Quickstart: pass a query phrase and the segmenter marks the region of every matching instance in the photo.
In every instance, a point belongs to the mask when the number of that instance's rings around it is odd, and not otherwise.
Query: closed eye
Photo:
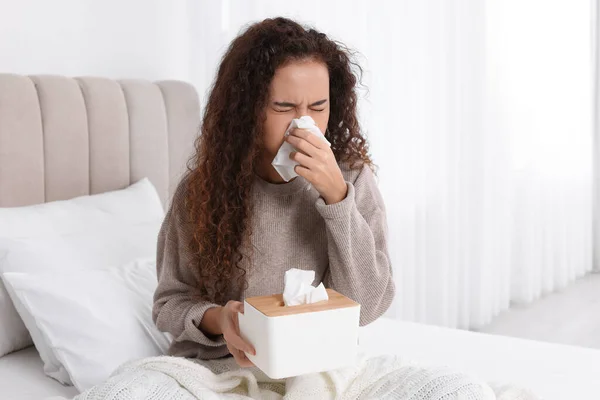
[[[282,102],[276,101],[272,103],[275,107],[273,107],[274,111],[283,113],[288,112],[292,110],[298,105],[290,102]],[[323,99],[309,105],[312,111],[320,112],[324,111],[327,107],[320,109],[311,108],[313,107],[323,106],[327,101],[327,99]],[[275,108],[276,107],[280,107],[282,108]]]

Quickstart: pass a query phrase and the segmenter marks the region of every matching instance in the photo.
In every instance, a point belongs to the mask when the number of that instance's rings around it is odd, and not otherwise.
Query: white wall
[[[93,75],[115,78],[126,78],[161,79],[169,78],[188,79],[189,58],[186,10],[187,0],[9,0],[0,0],[0,72],[27,74],[58,74],[70,76]]]

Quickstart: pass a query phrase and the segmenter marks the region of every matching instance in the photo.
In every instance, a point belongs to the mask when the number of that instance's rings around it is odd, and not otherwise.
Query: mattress
[[[476,375],[486,381],[501,384],[513,384],[529,389],[546,400],[600,400],[600,350],[588,348],[555,344],[495,335],[486,334],[391,320],[383,318],[361,329],[360,345],[363,350],[372,354],[396,354],[417,362],[448,365]]]
[[[478,376],[486,381],[498,384],[513,384],[527,388],[546,400],[563,400],[567,399],[590,400],[600,399],[600,350],[540,342],[425,325],[383,318],[360,330],[360,348],[371,354],[395,354],[420,363],[452,366]],[[0,400],[38,400],[53,396],[71,398],[77,394],[75,387],[65,387],[44,375],[42,363],[34,347],[26,349],[0,358]]]
[[[69,399],[77,394],[77,390],[73,387],[66,387],[54,380],[46,376],[43,371],[43,365],[38,353],[34,347],[29,348],[13,353],[0,358],[0,399],[5,400],[41,400],[53,396],[62,396]]]

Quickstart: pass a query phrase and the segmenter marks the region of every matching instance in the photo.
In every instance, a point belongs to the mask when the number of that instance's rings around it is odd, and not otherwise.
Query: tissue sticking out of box
[[[291,306],[314,303],[321,301],[328,300],[328,294],[322,282],[316,287],[312,286],[315,276],[315,272],[310,270],[302,270],[293,268],[285,272],[283,298],[285,306]]]

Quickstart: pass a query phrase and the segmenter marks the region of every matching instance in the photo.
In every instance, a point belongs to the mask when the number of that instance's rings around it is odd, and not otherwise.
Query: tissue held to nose
[[[283,298],[285,306],[290,306],[313,303],[321,301],[328,300],[328,294],[322,282],[316,287],[312,286],[315,276],[315,272],[297,269],[290,269],[285,273],[284,282],[284,287]]]
[[[289,158],[290,154],[296,150],[293,146],[286,141],[284,141],[272,162],[273,167],[286,182],[288,182],[295,177],[298,176],[293,168],[299,163]],[[331,147],[331,145],[317,126],[314,120],[309,116],[303,116],[297,119],[293,119],[286,131],[284,136],[287,137],[293,129],[303,129],[308,131],[319,137]]]

